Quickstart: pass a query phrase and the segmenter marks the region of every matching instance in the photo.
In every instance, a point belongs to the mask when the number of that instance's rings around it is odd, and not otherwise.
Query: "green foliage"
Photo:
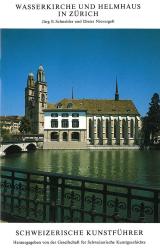
[[[11,138],[11,135],[9,130],[8,129],[0,128],[1,136],[1,137],[3,140],[7,140]]]
[[[31,125],[29,120],[25,117],[23,117],[20,123],[19,131],[24,134],[27,133],[29,133],[31,130]]]
[[[148,115],[144,117],[142,123],[142,132],[144,140],[144,145],[151,145],[153,142],[154,138],[156,134],[156,133],[160,132],[160,99],[158,94],[156,92],[151,99],[151,103],[148,105],[150,105],[149,110],[147,114]]]

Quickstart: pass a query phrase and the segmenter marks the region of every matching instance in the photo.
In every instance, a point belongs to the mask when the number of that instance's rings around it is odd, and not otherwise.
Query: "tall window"
[[[133,139],[134,135],[134,123],[133,119],[131,119],[130,126],[130,137],[132,137]]]
[[[67,132],[63,132],[63,141],[67,141],[68,140],[68,136]]]
[[[109,138],[109,121],[110,120],[106,119],[106,138]]]
[[[57,128],[58,126],[58,120],[56,119],[52,119],[51,122],[51,127],[53,128]]]
[[[98,119],[97,124],[97,137],[100,138],[101,136],[101,123],[100,119]]]
[[[79,120],[77,119],[73,119],[72,122],[72,127],[74,128],[78,128],[79,126]]]
[[[114,138],[117,138],[117,120],[114,120]]]
[[[45,94],[42,93],[41,96],[41,101],[44,102],[45,100]]]
[[[122,137],[125,138],[126,136],[126,122],[123,118],[122,123]]]
[[[93,120],[89,119],[89,138],[92,138],[92,130],[93,124],[92,126],[92,121]]]
[[[68,128],[69,126],[69,124],[68,119],[62,119],[61,124],[62,128]]]

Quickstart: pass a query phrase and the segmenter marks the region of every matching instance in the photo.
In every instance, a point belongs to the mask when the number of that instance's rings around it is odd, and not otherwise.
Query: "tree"
[[[3,140],[7,140],[11,138],[11,135],[9,130],[8,129],[0,128],[0,135]]]
[[[19,131],[22,133],[29,133],[31,130],[31,125],[29,120],[25,117],[23,117],[20,123]]]
[[[144,145],[149,145],[153,142],[154,138],[156,135],[156,133],[160,131],[160,99],[158,94],[156,92],[151,99],[149,110],[147,114],[148,115],[144,117],[142,123],[142,129],[144,140]]]

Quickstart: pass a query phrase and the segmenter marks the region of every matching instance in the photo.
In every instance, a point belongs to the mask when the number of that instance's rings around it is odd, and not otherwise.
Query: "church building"
[[[44,134],[44,148],[56,148],[54,149],[63,148],[86,148],[90,145],[102,145],[106,147],[119,146],[133,146],[139,144],[139,134],[141,126],[141,122],[140,115],[135,106],[132,100],[121,100],[119,96],[117,80],[116,83],[116,88],[114,98],[113,100],[103,99],[75,99],[72,92],[72,99],[63,99],[54,105],[47,102],[47,84],[45,78],[45,73],[43,68],[41,65],[38,70],[36,79],[35,81],[33,73],[28,74],[27,86],[25,90],[25,116],[30,120],[33,133],[40,134]]]

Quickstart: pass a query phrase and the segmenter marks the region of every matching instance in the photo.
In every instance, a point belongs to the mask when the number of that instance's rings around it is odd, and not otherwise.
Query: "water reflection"
[[[159,164],[160,160],[160,155],[159,151],[120,150],[97,151],[77,150],[72,151],[68,150],[58,151],[50,150],[39,151],[8,156],[1,161],[2,165],[7,166],[23,169],[38,170],[56,173],[62,173],[66,174],[82,176],[86,176],[105,179],[110,180],[135,183],[140,184],[160,187],[160,168]]]

